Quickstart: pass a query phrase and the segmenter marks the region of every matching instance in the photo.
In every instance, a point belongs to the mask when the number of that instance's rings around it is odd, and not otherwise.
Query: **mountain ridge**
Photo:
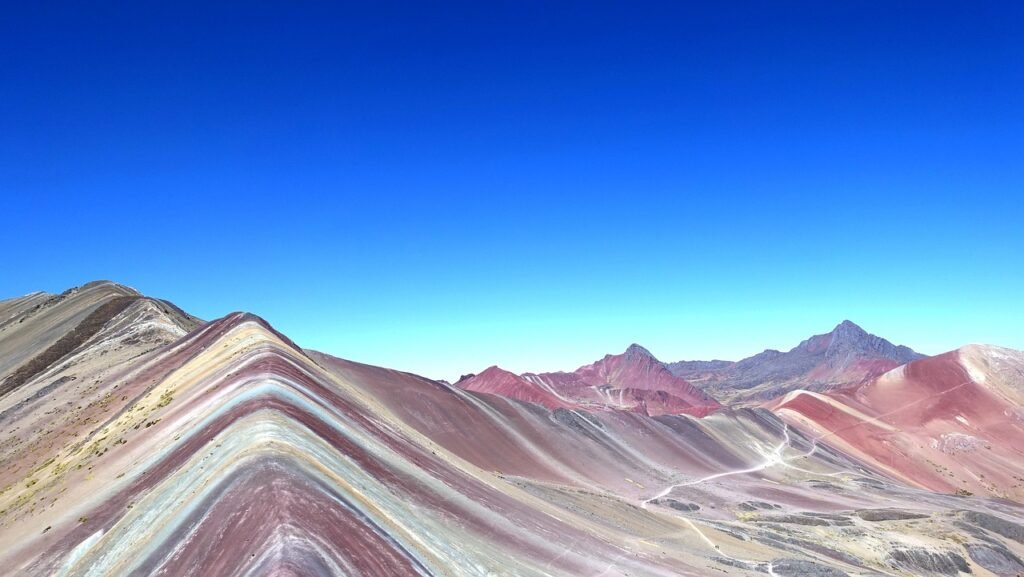
[[[1024,441],[1024,420],[1002,418],[1024,399],[1024,352],[979,345],[902,366],[854,390],[789,393],[777,407],[720,407],[704,415],[616,409],[606,405],[556,407],[470,390],[385,367],[376,367],[301,348],[256,314],[238,312],[193,326],[148,296],[113,315],[77,347],[0,398],[0,567],[25,577],[114,577],[126,575],[257,577],[511,574],[526,577],[668,577],[718,572],[745,577],[765,575],[954,575],[956,571],[1002,574],[1019,566],[1019,531],[1024,530],[1024,468],[1014,452]],[[36,301],[0,302],[19,328],[0,332],[0,352],[27,359],[70,332],[105,300],[86,290],[85,298],[67,299],[33,311]],[[682,382],[640,346],[557,377],[591,390],[607,385],[650,404],[667,402],[665,389],[685,392]],[[542,390],[558,378],[533,374],[530,384]],[[483,372],[527,381],[495,366]]]
[[[697,415],[705,415],[722,407],[720,403],[682,378],[674,375],[647,349],[634,343],[621,354],[607,354],[599,360],[570,372],[530,373],[515,375],[507,371],[497,372],[491,369],[457,382],[457,386],[467,390],[498,394],[525,401],[537,400],[549,408],[562,407],[586,408],[590,410],[628,410],[650,415],[683,413]]]
[[[803,389],[818,391],[834,389],[866,381],[902,364],[925,357],[906,346],[893,344],[884,338],[873,335],[851,321],[845,319],[827,333],[811,336],[786,352],[770,349],[735,362],[720,362],[684,361],[666,364],[669,369],[720,399],[732,402],[759,402],[783,395],[792,390]]]

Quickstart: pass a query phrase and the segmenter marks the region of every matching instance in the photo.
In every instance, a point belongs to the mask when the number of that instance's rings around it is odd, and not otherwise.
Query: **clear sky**
[[[0,195],[2,203],[0,296],[64,289],[99,277],[118,280],[210,319],[238,309],[257,312],[302,345],[348,358],[450,379],[495,363],[517,371],[570,369],[638,341],[664,360],[744,357],[768,347],[786,349],[846,318],[897,342],[934,354],[974,341],[1024,348],[1024,10],[1020,2],[807,2],[149,2],[7,3],[0,24]]]

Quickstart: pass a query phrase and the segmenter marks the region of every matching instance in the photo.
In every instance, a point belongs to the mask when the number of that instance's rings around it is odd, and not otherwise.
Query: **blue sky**
[[[706,3],[498,2],[422,3],[87,3],[7,6],[0,28],[0,194],[4,215],[0,295],[59,290],[97,278],[117,279],[209,319],[240,309],[259,313],[302,345],[358,360],[449,379],[496,363],[516,371],[570,369],[638,341],[664,360],[745,357],[766,347],[787,348],[848,318],[881,335],[932,354],[977,341],[1024,348],[1024,207],[1024,9],[1014,2],[807,2]]]

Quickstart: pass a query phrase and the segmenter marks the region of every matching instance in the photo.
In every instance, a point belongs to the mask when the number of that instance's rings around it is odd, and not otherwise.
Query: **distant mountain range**
[[[757,402],[774,398],[796,389],[824,391],[867,381],[903,364],[925,356],[905,346],[897,346],[883,338],[870,334],[853,322],[845,320],[828,333],[812,336],[787,352],[768,350],[736,362],[722,361],[683,361],[665,364],[672,373],[687,380],[724,402]]]
[[[675,375],[643,347],[633,344],[623,354],[607,355],[602,359],[571,372],[562,372],[516,375],[493,366],[478,375],[470,375],[455,384],[466,390],[501,395],[526,401],[539,403],[551,408],[577,408],[595,410],[623,410],[639,412],[646,415],[679,414],[704,415],[721,407],[720,403],[682,378]]]
[[[721,403],[736,404],[758,404],[797,389],[824,391],[866,382],[896,367],[924,356],[904,346],[897,346],[882,338],[868,333],[851,321],[843,321],[828,333],[812,336],[788,352],[768,350],[737,362],[718,360],[663,363],[640,345],[632,344],[623,354],[606,356],[600,360],[571,372],[527,373],[519,376],[494,365],[477,375],[466,375],[456,385],[466,390],[494,394],[541,404],[550,408],[582,408],[592,410],[629,410],[651,415],[668,414],[704,415],[721,407]]]

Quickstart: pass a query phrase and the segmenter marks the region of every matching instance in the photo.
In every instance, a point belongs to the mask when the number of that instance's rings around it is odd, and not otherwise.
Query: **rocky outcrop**
[[[899,521],[914,520],[928,518],[929,515],[917,512],[891,509],[872,509],[868,510],[860,510],[855,513],[858,517],[866,521],[872,522]]]
[[[980,511],[965,511],[961,514],[964,520],[980,528],[990,531],[1008,539],[1010,539],[1019,543],[1024,543],[1024,524],[1007,520],[1001,517]]]
[[[972,543],[964,545],[969,557],[980,566],[1000,577],[1018,577],[1024,573],[1024,561],[1001,544],[982,544]]]
[[[932,574],[954,576],[964,573],[972,573],[967,561],[960,554],[950,551],[938,551],[922,548],[901,548],[890,552],[889,559],[892,564],[916,575]]]
[[[848,577],[848,573],[837,569],[806,560],[796,559],[780,559],[773,562],[772,567],[773,573],[780,577]]]

